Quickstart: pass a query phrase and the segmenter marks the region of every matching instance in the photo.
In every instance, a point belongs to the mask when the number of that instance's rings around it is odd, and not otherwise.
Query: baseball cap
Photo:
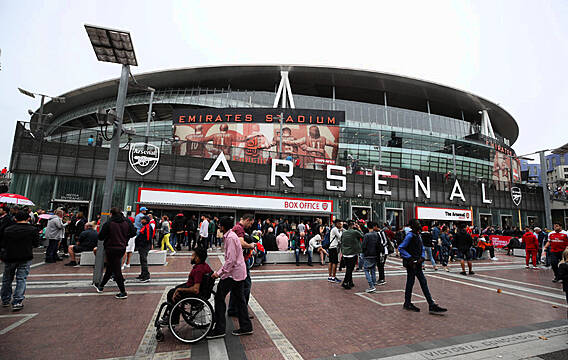
[[[142,207],[141,206],[140,211],[147,211],[148,209],[146,207]]]

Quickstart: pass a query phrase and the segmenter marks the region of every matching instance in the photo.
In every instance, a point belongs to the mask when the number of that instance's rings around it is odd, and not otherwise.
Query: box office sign
[[[210,109],[178,109],[173,112],[174,137],[179,145],[174,152],[182,155],[205,158],[215,158],[222,152],[229,160],[261,164],[267,163],[280,149],[281,139],[283,157],[293,157],[297,166],[307,168],[320,168],[325,164],[334,164],[337,158],[340,132],[339,126],[345,121],[345,113],[341,111],[333,111],[306,109],[248,108],[212,108]],[[282,136],[280,136],[280,122],[282,122]]]
[[[261,196],[234,194],[201,192],[174,190],[139,188],[139,202],[146,205],[157,204],[166,204],[180,206],[188,206],[214,208],[222,208],[243,209],[245,210],[253,208],[263,210],[309,213],[330,214],[333,212],[333,200],[325,200]]]

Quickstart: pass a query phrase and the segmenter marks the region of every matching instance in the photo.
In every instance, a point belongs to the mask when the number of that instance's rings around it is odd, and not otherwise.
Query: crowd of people
[[[288,218],[258,220],[251,214],[244,214],[237,223],[229,226],[232,218],[220,218],[203,214],[199,220],[194,216],[188,217],[179,212],[171,221],[167,215],[157,219],[143,206],[134,217],[127,217],[117,208],[111,209],[111,218],[101,226],[100,220],[89,222],[82,213],[66,213],[60,208],[49,214],[42,210],[33,213],[29,208],[9,207],[4,205],[0,207],[0,255],[6,264],[2,290],[2,304],[7,307],[11,300],[14,311],[22,307],[25,282],[33,255],[32,248],[39,245],[42,238],[46,245],[45,262],[56,262],[67,256],[71,259],[65,266],[77,266],[76,254],[87,251],[96,252],[99,240],[104,242],[106,271],[100,283],[95,285],[97,291],[101,293],[111,277],[119,288],[118,299],[127,298],[122,270],[129,267],[132,253],[136,250],[140,256],[141,271],[136,280],[143,282],[151,281],[146,257],[152,248],[168,249],[172,256],[184,246],[193,251],[192,262],[204,264],[208,250],[223,250],[225,254],[225,266],[213,274],[222,280],[218,296],[223,298],[231,292],[228,311],[230,315],[238,317],[243,333],[252,332],[249,315],[242,308],[248,301],[251,288],[250,268],[266,263],[266,253],[281,251],[293,251],[298,267],[302,256],[306,256],[308,265],[313,266],[313,257],[317,258],[323,267],[328,260],[328,281],[349,290],[354,287],[353,272],[364,271],[369,293],[376,291],[376,287],[386,284],[385,266],[388,256],[400,257],[407,271],[404,310],[420,311],[411,301],[412,286],[417,278],[429,305],[429,312],[437,314],[447,311],[433,302],[423,273],[429,261],[434,272],[441,265],[445,271],[450,271],[448,264],[453,261],[460,261],[462,275],[474,275],[471,261],[481,258],[487,250],[490,260],[497,260],[491,237],[500,230],[490,226],[480,230],[460,222],[451,226],[435,223],[429,227],[414,219],[402,228],[393,228],[387,222],[381,225],[373,221],[353,220],[346,221],[336,220],[330,225],[321,218],[291,224]],[[514,236],[507,248],[525,248],[527,269],[531,261],[535,270],[541,264],[552,267],[555,282],[563,280],[565,289],[568,275],[567,254],[568,238],[560,224],[555,224],[554,231],[548,233],[539,228],[507,229],[503,232]],[[177,288],[170,294],[173,300],[194,292],[201,276],[189,276],[192,280]],[[19,246],[13,247],[14,237],[27,238]],[[12,298],[11,285],[14,275],[18,282]],[[224,332],[222,319],[213,334]],[[337,269],[346,271],[342,280],[337,277]],[[220,298],[216,300],[216,309],[223,309]]]

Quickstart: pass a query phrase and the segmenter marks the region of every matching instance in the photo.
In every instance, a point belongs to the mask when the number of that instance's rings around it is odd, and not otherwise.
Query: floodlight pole
[[[148,143],[149,136],[151,124],[152,112],[152,108],[153,100],[155,89],[151,88],[149,88],[150,92],[149,111],[148,109],[147,122],[145,138],[145,142]]]
[[[101,227],[110,217],[110,209],[112,206],[112,200],[115,177],[115,169],[119,151],[121,134],[123,122],[123,117],[128,85],[129,71],[129,65],[123,64],[122,69],[117,98],[116,111],[116,120],[114,123],[113,132],[107,165],[104,192],[101,215]],[[93,283],[98,286],[102,280],[102,276],[104,263],[104,248],[103,241],[98,241],[93,278]]]
[[[547,229],[552,229],[553,227],[551,213],[551,209],[550,194],[548,189],[547,172],[547,165],[545,155],[545,150],[539,151],[540,163],[540,172],[542,189],[543,193],[544,209],[545,215],[544,213],[545,220],[544,218],[544,223]]]

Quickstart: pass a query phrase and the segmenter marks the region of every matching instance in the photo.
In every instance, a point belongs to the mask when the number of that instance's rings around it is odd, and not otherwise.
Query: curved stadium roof
[[[483,109],[488,110],[494,130],[502,136],[510,140],[511,145],[517,140],[519,130],[518,125],[512,116],[504,109],[492,102],[471,93],[435,83],[391,74],[356,69],[315,66],[290,65],[228,65],[175,69],[151,72],[135,75],[137,81],[157,89],[188,88],[193,87],[226,89],[229,85],[231,89],[274,92],[275,86],[280,82],[280,70],[288,70],[293,93],[305,95],[332,98],[332,86],[335,85],[335,98],[383,105],[383,93],[387,92],[387,102],[389,106],[427,112],[426,100],[430,101],[430,113],[461,119],[463,114],[464,119],[472,123],[479,123],[481,118],[479,111]],[[49,102],[44,106],[44,112],[50,112],[54,114],[52,121],[62,114],[96,101],[117,96],[118,79],[113,79],[74,90],[62,95],[66,97],[66,103],[62,104]],[[31,122],[37,121],[35,116]]]

